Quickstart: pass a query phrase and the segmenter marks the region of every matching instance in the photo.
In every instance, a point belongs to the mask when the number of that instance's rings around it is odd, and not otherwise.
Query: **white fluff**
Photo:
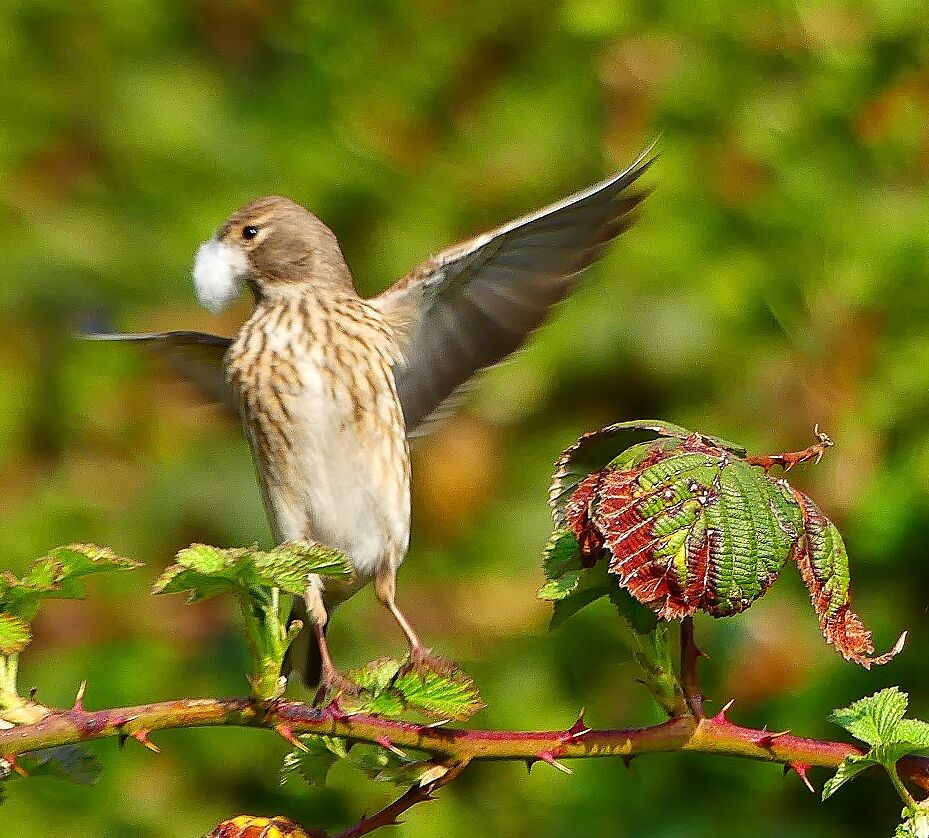
[[[212,313],[219,313],[235,301],[241,291],[242,281],[248,270],[247,262],[245,256],[241,251],[215,239],[211,239],[203,243],[198,250],[192,271],[196,294],[201,304]]]

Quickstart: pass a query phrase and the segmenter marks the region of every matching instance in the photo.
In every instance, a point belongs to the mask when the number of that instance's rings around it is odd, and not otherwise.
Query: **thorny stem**
[[[645,753],[694,752],[740,757],[786,765],[799,764],[836,769],[845,757],[864,753],[860,748],[844,743],[800,737],[786,734],[773,737],[765,731],[735,725],[722,716],[698,719],[686,714],[654,726],[623,729],[594,729],[574,734],[569,730],[525,731],[468,730],[429,726],[363,714],[349,716],[300,702],[280,701],[263,706],[248,699],[188,699],[91,712],[79,707],[52,711],[38,722],[0,731],[0,756],[9,757],[37,749],[109,737],[127,736],[139,738],[160,730],[204,726],[239,726],[286,730],[292,734],[315,733],[378,744],[386,740],[398,747],[420,750],[457,764],[475,760],[510,760],[567,759],[617,756],[631,758]],[[929,792],[929,758],[905,757],[897,765],[901,776]]]
[[[356,825],[342,832],[336,834],[331,838],[355,838],[369,833],[384,826],[396,825],[400,823],[397,817],[419,803],[433,800],[433,793],[456,778],[466,768],[467,762],[454,764],[439,778],[422,786],[413,786],[397,799],[373,815],[362,818]]]
[[[690,711],[696,719],[704,718],[703,699],[696,675],[696,662],[703,654],[696,644],[694,636],[694,624],[692,615],[682,618],[681,627],[681,647],[680,682]]]
[[[779,466],[786,472],[798,464],[814,460],[818,463],[825,451],[834,444],[829,436],[820,430],[818,425],[813,429],[817,442],[799,452],[791,452],[780,454],[751,456],[744,458],[746,463],[760,467],[769,472],[774,466]]]

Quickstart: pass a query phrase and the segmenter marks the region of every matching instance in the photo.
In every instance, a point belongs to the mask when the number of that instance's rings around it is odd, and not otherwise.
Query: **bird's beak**
[[[216,239],[210,239],[201,245],[196,255],[192,271],[196,294],[201,304],[212,313],[219,313],[230,305],[239,295],[249,270],[245,254],[240,250]]]

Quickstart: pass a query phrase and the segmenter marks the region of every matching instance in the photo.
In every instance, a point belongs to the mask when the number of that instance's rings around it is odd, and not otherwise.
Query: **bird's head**
[[[193,277],[197,295],[203,306],[216,314],[236,300],[245,284],[250,287],[257,301],[301,294],[311,287],[353,288],[351,277],[334,234],[319,218],[291,200],[276,195],[256,199],[235,212],[211,239],[200,245],[193,267]]]

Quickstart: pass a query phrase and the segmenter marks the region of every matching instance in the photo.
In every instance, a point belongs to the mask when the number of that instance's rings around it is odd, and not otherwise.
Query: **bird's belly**
[[[279,541],[307,539],[333,547],[350,556],[360,585],[372,578],[381,566],[400,564],[408,546],[410,515],[408,455],[399,405],[391,387],[372,394],[359,393],[351,387],[352,378],[333,384],[331,371],[310,362],[300,365],[301,388],[286,393],[267,386],[257,397],[267,413],[277,413],[278,435],[261,430],[260,419],[246,417],[272,526]],[[263,458],[269,466],[262,469]]]

